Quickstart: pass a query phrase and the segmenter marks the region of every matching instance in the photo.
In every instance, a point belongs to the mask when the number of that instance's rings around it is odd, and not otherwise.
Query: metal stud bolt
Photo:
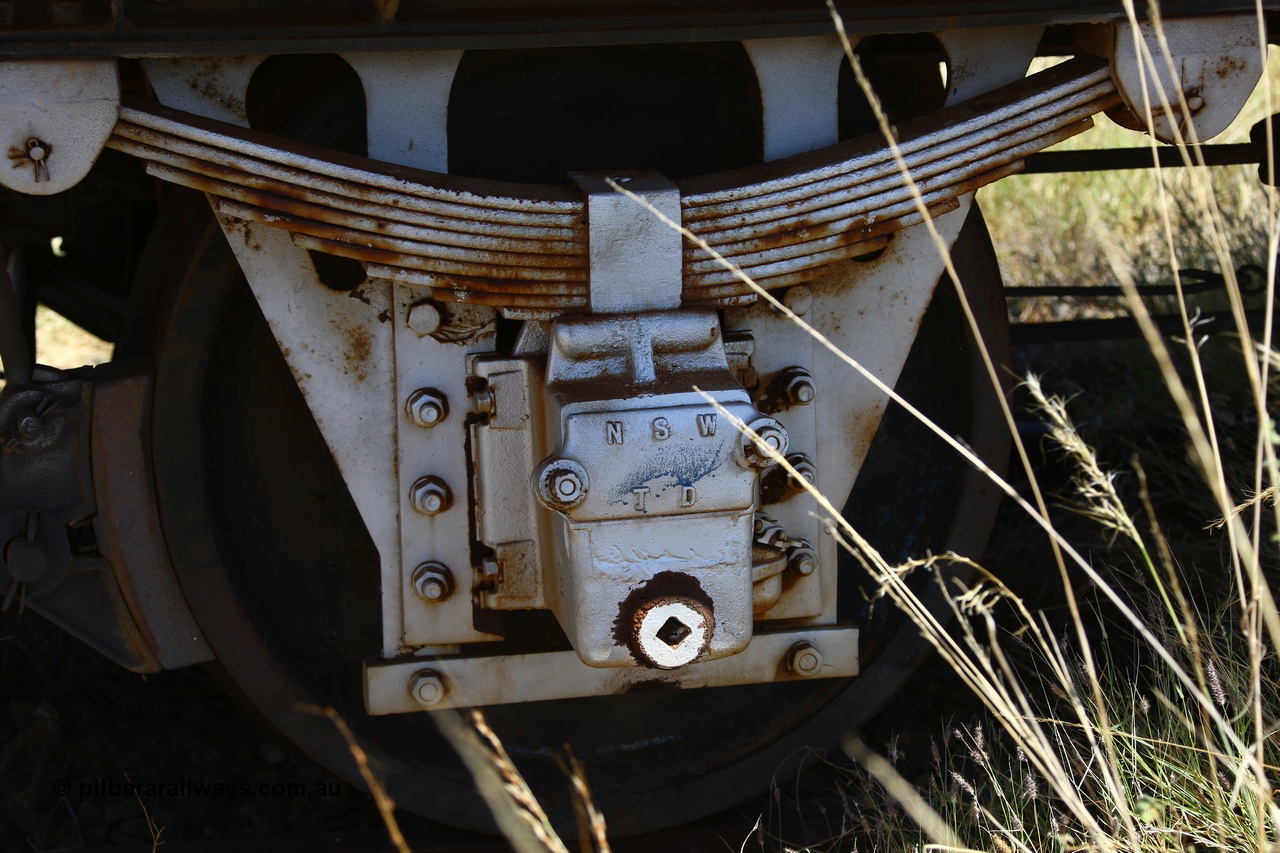
[[[410,491],[410,501],[413,508],[424,515],[433,516],[449,508],[452,502],[451,492],[443,480],[434,476],[423,476],[414,482]]]
[[[788,569],[802,576],[812,575],[817,568],[817,559],[815,551],[806,540],[795,540],[799,543],[794,548],[789,548]]]
[[[814,644],[809,642],[800,642],[793,645],[787,654],[786,667],[792,672],[803,677],[812,677],[818,674],[823,666],[823,656]]]
[[[786,406],[809,405],[815,398],[816,392],[812,377],[807,370],[797,367],[792,367],[783,372],[780,378],[781,402]]]
[[[432,388],[421,388],[414,391],[408,398],[405,405],[406,412],[411,421],[418,426],[425,428],[430,428],[435,426],[446,418],[448,413],[448,404],[447,397],[441,392]]]
[[[447,567],[438,562],[430,561],[421,564],[415,569],[412,578],[413,587],[417,596],[422,600],[428,603],[436,603],[445,599],[449,596],[453,586],[451,573]]]
[[[432,670],[420,670],[411,678],[409,686],[409,692],[418,703],[425,707],[431,707],[441,704],[448,692],[448,688],[440,674]]]

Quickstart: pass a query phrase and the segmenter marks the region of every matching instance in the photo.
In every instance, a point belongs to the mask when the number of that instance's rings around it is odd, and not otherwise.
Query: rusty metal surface
[[[102,554],[109,560],[123,598],[159,668],[171,669],[209,660],[213,657],[183,598],[170,564],[156,508],[149,461],[143,441],[151,397],[151,376],[138,366],[118,363],[110,368],[98,368],[102,376],[95,383],[91,431],[94,484],[99,496],[93,525]]]
[[[548,317],[585,309],[588,299],[588,244],[584,201],[568,186],[517,184],[464,179],[337,154],[136,101],[127,102],[108,145],[145,159],[152,175],[209,193],[221,214],[290,231],[296,245],[363,261],[372,276],[431,287],[436,299],[504,307],[512,317]],[[878,133],[763,165],[679,182],[683,223],[764,287],[782,287],[813,279],[829,264],[880,250],[888,236],[921,220],[917,205],[894,157]],[[901,126],[899,148],[927,205],[935,215],[955,208],[961,195],[1020,170],[1025,157],[1091,127],[1090,116],[1119,103],[1105,63],[1086,56]],[[683,258],[683,305],[720,307],[751,302],[755,296],[735,275],[688,243]]]

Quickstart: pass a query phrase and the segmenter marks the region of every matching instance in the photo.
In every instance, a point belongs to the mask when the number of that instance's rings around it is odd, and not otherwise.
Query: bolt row
[[[409,693],[424,709],[442,704],[449,693],[449,684],[444,675],[438,671],[430,669],[417,670],[410,678],[407,687]],[[824,657],[814,642],[802,641],[794,644],[786,652],[781,663],[784,670],[802,678],[811,678],[820,674],[824,666]]]

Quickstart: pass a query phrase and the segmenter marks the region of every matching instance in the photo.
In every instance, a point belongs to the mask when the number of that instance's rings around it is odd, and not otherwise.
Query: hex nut
[[[423,476],[414,482],[410,491],[410,502],[415,510],[425,515],[434,516],[449,508],[452,502],[452,495],[447,485],[440,478],[433,476]]]
[[[441,324],[441,314],[437,307],[427,301],[412,305],[409,309],[406,321],[409,328],[420,337],[425,337],[438,330]]]
[[[440,674],[433,670],[423,669],[414,674],[409,685],[409,692],[418,703],[425,707],[432,707],[441,704],[448,692],[447,686]]]
[[[790,480],[794,481],[797,474],[810,486],[816,484],[816,466],[810,458],[803,453],[788,454],[785,458],[796,474],[788,474]],[[790,486],[797,491],[805,490],[805,486],[793,481]]]
[[[817,559],[815,551],[806,540],[797,540],[799,544],[789,550],[788,569],[802,576],[812,575],[817,568]]]
[[[806,485],[813,486],[816,482],[816,466],[805,453],[792,453],[785,456],[785,460],[795,473],[780,466],[768,470],[763,476],[761,496],[762,504],[772,504],[781,502],[805,491]]]
[[[789,440],[785,427],[775,419],[761,416],[747,425],[748,432],[744,432],[742,446],[748,465],[758,470],[766,468],[774,464],[774,459],[769,450],[779,454],[785,454],[788,447]]]
[[[541,470],[537,475],[536,493],[540,501],[549,509],[562,511],[570,509],[582,503],[586,498],[589,487],[589,479],[585,468],[575,460],[561,457],[550,460],[543,465]]]
[[[441,563],[430,561],[421,564],[415,569],[412,578],[413,587],[418,598],[428,603],[436,603],[442,601],[448,597],[453,588],[452,575],[448,568]]]
[[[816,395],[816,391],[812,377],[807,370],[797,367],[793,367],[785,370],[780,378],[780,386],[782,401],[786,406],[808,405],[813,402]]]
[[[786,664],[790,671],[802,677],[812,677],[818,674],[823,666],[823,656],[816,646],[809,642],[800,642],[793,645],[788,652]]]
[[[434,427],[445,419],[448,413],[448,404],[447,397],[441,392],[433,388],[420,388],[411,393],[405,404],[406,413],[412,422],[419,427],[428,428]]]

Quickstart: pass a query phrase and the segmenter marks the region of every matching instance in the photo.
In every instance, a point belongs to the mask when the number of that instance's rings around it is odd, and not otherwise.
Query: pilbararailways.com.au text
[[[183,779],[163,781],[150,780],[130,781],[101,778],[73,781],[59,778],[53,785],[53,792],[60,797],[74,796],[77,800],[120,797],[172,797],[222,799],[265,797],[336,797],[342,795],[345,787],[342,782],[332,779],[315,782],[285,781],[218,781],[199,779]]]

